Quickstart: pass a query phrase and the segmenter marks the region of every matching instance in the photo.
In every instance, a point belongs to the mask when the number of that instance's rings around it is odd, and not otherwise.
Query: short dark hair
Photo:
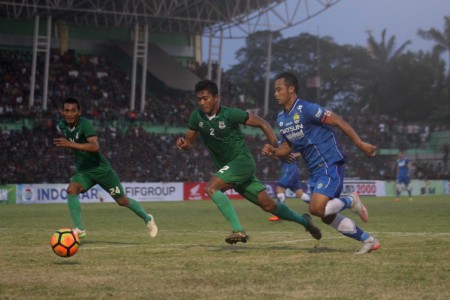
[[[299,86],[297,78],[293,73],[287,72],[285,72],[280,74],[275,77],[275,80],[282,79],[284,79],[285,82],[288,87],[291,86],[293,86],[296,93],[298,93],[299,89]]]
[[[210,80],[201,80],[203,81],[199,81],[195,86],[194,92],[197,93],[205,90],[209,92],[213,95],[218,95],[219,93],[217,85],[214,81]]]
[[[79,101],[75,98],[69,97],[71,98],[66,98],[63,102],[63,106],[64,108],[64,104],[76,104],[79,111],[81,108]]]

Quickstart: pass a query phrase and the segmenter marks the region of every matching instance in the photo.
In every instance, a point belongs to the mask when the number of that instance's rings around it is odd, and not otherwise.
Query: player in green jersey
[[[249,238],[239,220],[230,200],[224,192],[232,188],[241,195],[265,211],[273,214],[285,220],[296,222],[304,226],[307,231],[316,239],[321,239],[321,231],[313,224],[308,214],[300,215],[293,211],[284,204],[273,201],[267,193],[263,184],[255,177],[256,163],[245,141],[245,137],[240,127],[241,124],[261,129],[272,145],[277,146],[277,139],[273,130],[265,120],[255,115],[239,109],[226,107],[221,105],[217,86],[213,81],[203,80],[196,84],[195,91],[199,108],[193,111],[190,117],[187,131],[184,137],[177,138],[176,147],[183,150],[189,150],[193,145],[198,134],[201,136],[213,159],[217,171],[207,184],[206,191],[223,215],[231,223],[232,233],[224,239],[227,243],[234,244],[238,242],[246,243]]]
[[[74,231],[76,231],[81,239],[87,235],[82,221],[79,194],[87,191],[97,184],[110,194],[113,199],[120,205],[128,208],[146,222],[151,237],[156,237],[158,229],[153,216],[146,213],[140,204],[135,200],[126,196],[122,185],[117,174],[108,161],[101,153],[97,135],[92,123],[88,120],[81,117],[81,108],[77,99],[69,98],[64,101],[62,114],[64,118],[60,121],[58,125],[64,137],[54,138],[54,144],[59,147],[71,148],[74,153],[77,173],[71,178],[67,191],[68,205],[71,217],[75,225]]]

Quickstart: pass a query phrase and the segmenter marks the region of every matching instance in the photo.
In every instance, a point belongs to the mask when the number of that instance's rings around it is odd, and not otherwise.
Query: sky
[[[411,51],[430,50],[435,44],[416,35],[419,29],[428,30],[433,27],[443,32],[444,26],[444,16],[450,16],[450,0],[343,0],[311,19],[294,27],[282,31],[283,37],[295,36],[302,32],[306,32],[315,35],[332,37],[337,44],[344,44],[366,46],[367,36],[370,29],[376,41],[381,41],[381,33],[383,29],[387,30],[386,37],[396,36],[396,47],[398,47],[409,39],[412,43],[406,48]],[[222,60],[222,67],[225,71],[232,65],[238,63],[235,57],[235,52],[245,46],[245,39],[225,39],[223,43]],[[203,44],[209,44],[205,40]]]

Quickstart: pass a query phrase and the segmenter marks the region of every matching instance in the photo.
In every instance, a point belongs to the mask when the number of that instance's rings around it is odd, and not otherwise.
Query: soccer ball
[[[78,234],[69,228],[63,228],[56,231],[52,236],[50,242],[52,249],[58,256],[65,257],[70,257],[76,254],[80,246],[80,240]]]

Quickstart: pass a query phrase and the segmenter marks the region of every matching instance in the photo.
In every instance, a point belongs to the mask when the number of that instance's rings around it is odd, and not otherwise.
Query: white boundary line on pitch
[[[330,237],[317,241],[311,238],[305,239],[299,239],[278,241],[264,242],[252,242],[250,241],[249,246],[254,245],[266,245],[270,244],[274,245],[287,244],[291,244],[301,242],[308,242],[313,241],[319,243],[323,241],[342,239],[346,239],[348,237],[341,235]],[[206,245],[198,243],[193,244],[191,243],[182,244],[178,243],[172,243],[168,244],[161,244],[154,248],[153,249],[149,248],[146,250],[155,250],[159,248],[182,247],[207,247],[211,248],[222,247],[233,247],[233,245],[219,243],[215,245]],[[450,236],[450,233],[446,232],[447,233],[415,233],[393,232],[374,232],[374,234],[381,234],[399,236],[420,236],[435,237]],[[86,250],[95,250],[109,248],[128,248],[135,247],[135,245],[122,245],[94,246],[89,246],[89,245],[84,248]],[[218,232],[216,231],[208,231],[211,232]],[[240,245],[244,247],[244,244]]]

